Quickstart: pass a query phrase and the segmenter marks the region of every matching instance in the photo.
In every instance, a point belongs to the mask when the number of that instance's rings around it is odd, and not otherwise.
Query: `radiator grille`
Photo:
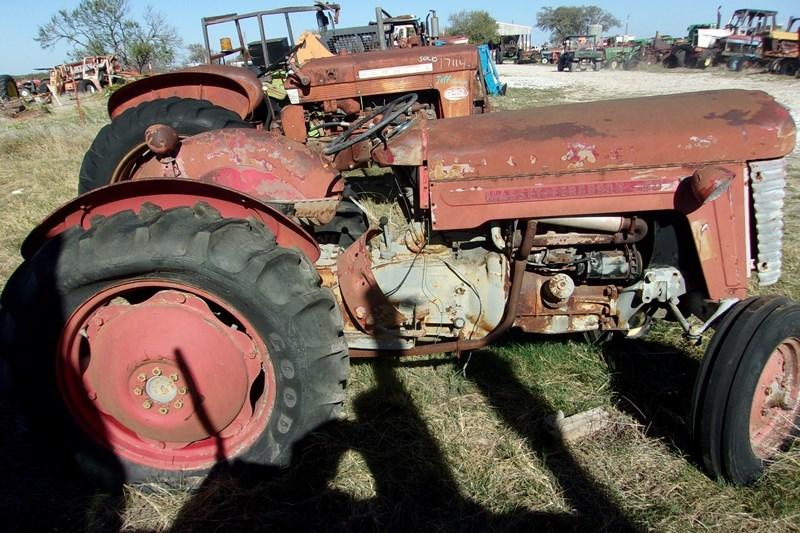
[[[779,280],[781,273],[783,230],[783,209],[785,193],[786,173],[786,164],[784,159],[766,161],[750,163],[750,177],[756,234],[757,256],[756,269],[759,285],[764,286],[774,284]]]

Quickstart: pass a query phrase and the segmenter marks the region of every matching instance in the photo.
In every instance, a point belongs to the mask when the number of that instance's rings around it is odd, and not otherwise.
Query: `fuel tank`
[[[641,168],[704,165],[714,163],[775,159],[791,153],[795,145],[795,126],[787,110],[763,91],[722,90],[543,107],[427,122],[424,126],[427,139],[424,156],[430,181],[553,175]]]

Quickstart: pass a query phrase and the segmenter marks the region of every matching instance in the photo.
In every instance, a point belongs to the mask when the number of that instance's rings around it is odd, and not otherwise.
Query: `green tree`
[[[192,43],[186,46],[187,54],[186,59],[186,63],[190,65],[197,64],[201,64],[206,62],[208,57],[206,50],[204,45],[200,43]]]
[[[563,6],[555,8],[549,7],[543,7],[537,14],[537,27],[543,30],[551,32],[551,42],[561,42],[567,35],[585,34],[590,24],[601,24],[604,32],[611,28],[620,26],[621,22],[612,14],[597,6],[590,5],[588,6]]]
[[[90,55],[101,55],[114,54],[125,67],[141,69],[147,66],[158,68],[169,66],[174,60],[176,49],[182,45],[174,27],[168,24],[161,15],[148,7],[145,12],[141,22],[130,17],[128,0],[82,0],[77,7],[72,10],[61,9],[50,18],[48,22],[38,28],[36,39],[42,48],[50,48],[63,41],[71,45],[70,58],[77,59]]]
[[[498,42],[497,26],[497,22],[488,12],[480,10],[474,11],[462,11],[464,10],[449,15],[449,22],[448,35],[463,35],[468,36],[471,43],[478,44],[482,44],[492,42]]]

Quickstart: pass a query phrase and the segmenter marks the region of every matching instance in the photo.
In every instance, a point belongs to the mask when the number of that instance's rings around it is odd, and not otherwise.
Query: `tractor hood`
[[[563,105],[425,122],[423,126],[427,140],[425,157],[431,181],[441,180],[556,175],[624,169],[705,165],[709,163],[761,160],[779,158],[791,153],[795,146],[795,126],[787,110],[762,91],[724,90]],[[396,148],[409,147],[403,133]],[[414,127],[406,133],[413,136]]]

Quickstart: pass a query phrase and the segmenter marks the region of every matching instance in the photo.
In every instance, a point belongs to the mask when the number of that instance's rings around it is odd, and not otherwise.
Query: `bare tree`
[[[128,62],[139,71],[159,69],[167,67],[175,61],[175,50],[181,47],[182,42],[174,27],[168,24],[162,15],[148,6],[144,14],[142,24],[136,23],[127,47]]]
[[[63,41],[71,45],[70,55],[74,60],[89,55],[115,55],[124,66],[140,69],[147,67],[165,67],[172,63],[175,57],[176,49],[182,45],[174,27],[168,24],[161,15],[148,6],[141,23],[130,17],[128,0],[82,0],[77,7],[70,11],[65,9],[60,10],[46,23],[38,28],[37,35],[34,39],[44,48],[50,48]]]

